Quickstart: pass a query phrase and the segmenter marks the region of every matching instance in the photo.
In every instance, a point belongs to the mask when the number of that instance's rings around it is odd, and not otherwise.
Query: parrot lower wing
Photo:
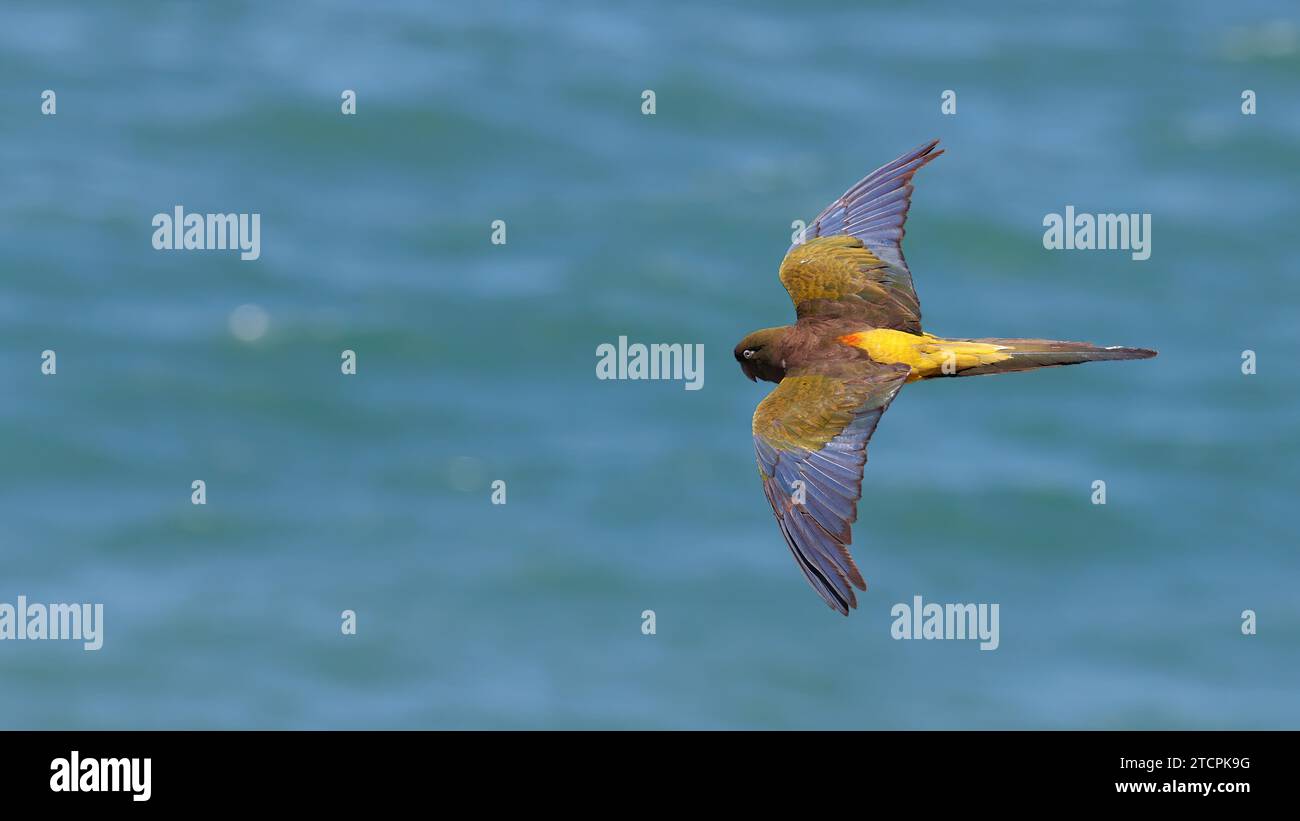
[[[845,615],[857,604],[853,588],[867,589],[850,553],[851,527],[856,518],[867,444],[883,412],[904,383],[910,370],[904,365],[866,365],[858,361],[851,367],[807,368],[790,372],[759,405],[753,419],[753,437],[764,491],[795,560],[813,589],[834,609]]]

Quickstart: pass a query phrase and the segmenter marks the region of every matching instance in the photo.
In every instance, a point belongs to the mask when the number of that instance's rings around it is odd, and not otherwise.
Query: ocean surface
[[[0,601],[102,603],[103,648],[87,652],[78,641],[0,641],[0,728],[1300,728],[1300,551],[1297,546],[1300,160],[1300,14],[1282,2],[1036,4],[745,2],[612,4],[577,3],[61,4],[6,2],[0,14]],[[948,336],[1036,336],[1158,348],[1159,359],[907,385],[872,440],[854,552],[870,587],[850,619],[834,614],[807,588],[779,534],[756,477],[749,417],[770,386],[743,379],[731,349],[747,331],[792,321],[776,272],[796,219],[809,219],[863,174],[934,136],[948,152],[918,174],[905,245],[929,331]],[[260,213],[260,259],[243,261],[235,251],[155,251],[151,219],[180,205],[193,212]],[[891,639],[891,607],[919,595],[927,602],[999,604],[1001,644]],[[597,380],[595,349],[619,339],[704,345],[704,383]],[[1045,250],[1042,219],[1071,205],[1081,212],[1152,214],[1152,252]],[[357,374],[341,374],[342,350],[356,351]],[[341,114],[342,90],[356,91],[356,115]],[[43,90],[56,91],[56,114],[41,115]],[[193,481],[206,482],[206,505],[191,504]],[[1242,114],[1242,91],[1255,91],[1257,114]],[[956,114],[941,113],[943,91],[956,92]],[[44,350],[56,352],[57,373],[42,374]]]

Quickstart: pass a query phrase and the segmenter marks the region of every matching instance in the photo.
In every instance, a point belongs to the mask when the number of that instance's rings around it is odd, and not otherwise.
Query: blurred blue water
[[[0,13],[0,599],[105,603],[105,648],[88,654],[75,642],[0,642],[0,727],[1263,727],[1300,725],[1295,496],[1300,480],[1295,381],[1300,93],[1296,14],[1270,2],[1105,4],[1063,10],[1012,2],[999,14],[969,4],[597,3],[100,5],[12,3]],[[949,153],[920,173],[906,246],[930,331],[957,336],[1047,336],[1159,348],[1159,360],[908,386],[884,419],[872,444],[855,550],[871,588],[849,620],[827,611],[793,567],[755,478],[748,417],[766,390],[738,374],[730,348],[745,333],[792,317],[775,273],[794,219],[809,218],[867,170],[936,135]],[[174,207],[262,214],[262,257],[153,251],[150,218]],[[1153,213],[1153,256],[1044,251],[1041,218],[1070,204],[1081,210]],[[890,640],[890,606],[918,594],[928,601],[1001,603],[1001,647]],[[706,386],[595,380],[595,347],[617,339],[705,344]],[[230,313],[248,303],[266,310],[270,329],[251,343],[231,335]],[[358,90],[358,116],[339,115],[343,88]],[[57,90],[58,115],[39,116],[40,91]],[[359,374],[339,374],[342,349],[358,351]],[[1258,611],[1259,635],[1241,636],[1240,612]],[[358,612],[358,635],[339,635],[343,609]],[[58,376],[38,372],[45,348],[58,351]],[[1258,92],[1259,114],[1240,114],[1241,90]],[[207,481],[208,505],[190,505],[190,482]],[[940,114],[942,90],[958,91],[958,115]],[[1242,350],[1258,352],[1259,374],[1240,374]],[[489,503],[492,480],[508,482],[508,504]],[[1089,504],[1093,480],[1108,482],[1108,504]],[[657,91],[656,116],[640,114],[642,89]],[[488,242],[494,219],[508,222],[508,244]],[[656,610],[658,634],[641,635],[642,610]]]

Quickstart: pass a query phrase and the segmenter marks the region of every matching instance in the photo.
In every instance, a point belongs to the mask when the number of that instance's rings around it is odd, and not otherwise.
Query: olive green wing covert
[[[852,367],[830,366],[789,371],[784,379],[759,405],[753,418],[753,437],[763,486],[785,540],[807,581],[830,607],[845,615],[857,605],[853,587],[867,589],[850,553],[851,525],[856,519],[867,443],[884,411],[906,380],[909,370],[906,365],[881,365],[864,368],[860,361]]]
[[[938,141],[934,140],[873,171],[820,213],[805,230],[805,242],[793,245],[781,264],[780,278],[790,295],[799,316],[832,316],[859,319],[872,326],[921,334],[920,306],[901,247],[913,186],[911,180],[917,170],[944,152],[934,150]]]

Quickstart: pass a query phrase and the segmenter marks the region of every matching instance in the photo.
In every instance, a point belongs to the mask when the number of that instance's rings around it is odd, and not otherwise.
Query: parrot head
[[[784,353],[780,343],[788,328],[784,327],[761,329],[748,335],[737,344],[734,350],[734,355],[744,374],[752,381],[759,379],[779,383],[785,376]]]

